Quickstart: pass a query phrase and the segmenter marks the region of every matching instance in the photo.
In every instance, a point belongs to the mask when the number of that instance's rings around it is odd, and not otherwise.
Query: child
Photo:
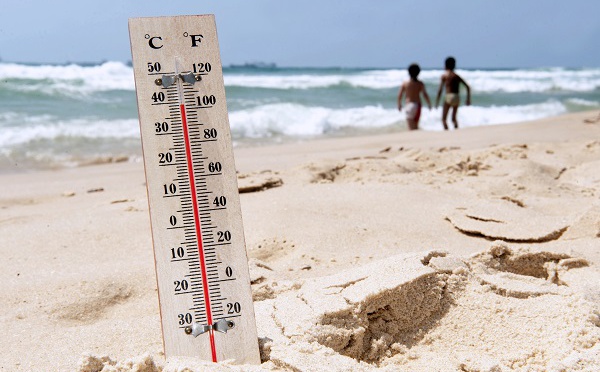
[[[438,107],[443,87],[445,86],[445,97],[442,116],[443,125],[445,130],[448,130],[447,121],[447,115],[451,106],[453,110],[452,115],[452,119],[455,129],[458,129],[457,114],[458,107],[460,103],[459,94],[459,88],[461,83],[465,85],[467,91],[466,106],[470,105],[471,101],[469,85],[458,75],[454,71],[456,64],[454,57],[448,57],[445,61],[445,67],[446,71],[442,76],[440,86],[438,90],[436,101],[436,107]]]
[[[402,102],[403,96],[406,92],[406,107],[405,111],[409,129],[414,130],[418,129],[418,125],[422,106],[420,97],[422,93],[430,109],[431,109],[431,103],[424,84],[420,81],[417,78],[420,72],[420,67],[416,64],[411,64],[408,69],[408,71],[411,79],[403,83],[399,92],[397,106],[398,104],[398,110],[402,111]]]

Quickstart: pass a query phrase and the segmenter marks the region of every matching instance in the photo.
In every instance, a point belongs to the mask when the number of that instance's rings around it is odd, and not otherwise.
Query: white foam
[[[559,115],[567,112],[566,108],[562,103],[552,100],[547,102],[536,104],[513,106],[493,106],[489,107],[473,106],[460,106],[458,112],[457,118],[460,127],[470,127],[501,124],[507,124],[533,120]],[[424,110],[423,112],[420,127],[426,130],[444,130],[441,121],[441,109],[431,110],[433,111]],[[449,114],[447,120],[447,124],[452,128],[451,115]]]
[[[567,103],[579,106],[588,107],[596,107],[600,106],[600,102],[596,101],[592,101],[579,98],[571,98],[566,100]]]
[[[17,79],[20,83],[12,83],[11,88],[16,90],[27,91],[40,91],[47,94],[53,94],[62,93],[67,94],[72,93],[87,94],[98,91],[117,90],[134,90],[133,69],[120,62],[106,62],[100,65],[92,66],[81,66],[76,64],[64,65],[45,65],[37,66],[9,63],[0,63],[0,79]],[[29,82],[22,82],[29,79]]]
[[[578,92],[590,92],[600,88],[600,69],[570,70],[558,68],[539,70],[497,70],[493,71],[475,70],[456,70],[463,77],[475,92],[506,92],[510,93],[527,92],[573,91]],[[274,89],[300,89],[323,88],[346,84],[353,87],[376,89],[385,89],[398,88],[401,83],[409,78],[406,70],[396,69],[382,70],[361,71],[353,73],[327,74],[306,74],[296,75],[271,73],[267,74],[255,74],[249,75],[233,73],[225,74],[225,82],[227,86],[252,87]],[[443,70],[425,70],[419,75],[419,79],[430,85],[438,86]]]
[[[553,69],[525,70],[489,71],[460,71],[461,76],[473,87],[475,91],[486,92],[495,92],[499,91],[512,93],[521,92],[535,92],[564,91],[587,92],[593,91],[600,88],[600,69],[572,70],[568,70],[560,68]]]
[[[266,105],[254,108],[237,111],[230,114],[230,121],[234,138],[257,138],[279,136],[316,136],[354,128],[366,130],[395,126],[406,128],[405,115],[394,109],[387,109],[380,106],[367,106],[358,108],[340,109],[333,109],[321,107],[308,107],[291,103]],[[544,103],[515,106],[493,106],[489,107],[471,106],[460,106],[458,113],[458,120],[461,127],[465,127],[520,122],[557,115],[567,112],[566,108],[562,103],[553,100]],[[420,128],[427,130],[442,130],[440,108],[431,110],[424,107],[421,116]],[[449,118],[448,123],[452,125]]]
[[[252,138],[271,137],[280,135],[289,136],[314,136],[334,132],[346,128],[375,128],[387,126],[397,122],[400,114],[395,110],[385,109],[380,106],[368,106],[360,108],[340,109],[332,109],[321,107],[308,107],[298,104],[284,103],[282,104],[271,104],[234,112],[230,114],[230,121],[233,134],[235,138],[248,137]]]
[[[252,75],[224,74],[224,81],[226,86],[234,86],[273,89],[307,89],[331,86],[339,84],[344,81],[344,76],[334,75],[317,76],[305,74],[299,75]]]
[[[86,117],[69,120],[60,120],[50,115],[28,116],[11,112],[1,114],[0,119],[3,134],[0,138],[0,148],[6,148],[20,145],[39,140],[51,140],[64,137],[93,139],[100,138],[109,139],[140,138],[138,119],[125,119],[109,120],[90,117]]]
[[[358,88],[381,89],[398,88],[402,81],[408,79],[408,75],[405,70],[393,69],[388,70],[375,70],[350,72],[335,74],[310,74],[306,73],[297,75],[293,75],[285,73],[254,74],[250,75],[235,73],[225,73],[224,80],[226,86],[251,87],[274,89],[300,89],[323,88],[341,85],[346,85]],[[428,71],[423,73],[432,78],[435,76],[435,81],[438,82],[442,71]]]
[[[63,65],[46,65],[36,66],[11,63],[0,63],[0,79],[30,79],[44,84],[33,84],[31,90],[42,91],[52,94],[61,93],[65,94],[74,93],[86,94],[97,91],[116,90],[134,90],[133,72],[132,68],[120,62],[110,61],[97,66]],[[397,88],[408,76],[406,69],[375,69],[371,70],[337,70],[329,73],[318,70],[313,71],[307,70],[271,70],[263,72],[242,73],[225,69],[224,78],[226,86],[235,87],[278,89],[309,89],[348,85],[352,87],[374,89],[386,89]],[[497,70],[456,70],[469,83],[475,92],[542,92],[559,90],[581,92],[589,92],[600,88],[600,69],[580,69],[549,68],[543,69]],[[437,86],[444,70],[423,70],[418,77],[427,84]],[[14,89],[28,90],[27,84],[18,84]]]

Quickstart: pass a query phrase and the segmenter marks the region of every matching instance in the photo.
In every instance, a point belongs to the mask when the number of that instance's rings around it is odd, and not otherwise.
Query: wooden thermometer
[[[249,277],[239,198],[215,21],[213,15],[192,16],[134,18],[129,20],[129,27],[151,221],[165,355],[197,357],[214,362],[233,359],[238,364],[260,364],[257,334]]]

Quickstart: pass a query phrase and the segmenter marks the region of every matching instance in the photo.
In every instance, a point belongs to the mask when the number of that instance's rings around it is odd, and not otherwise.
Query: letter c
[[[154,49],[159,49],[163,47],[163,45],[162,44],[157,46],[157,45],[154,44],[154,39],[162,40],[162,37],[153,37],[149,39],[149,46]]]

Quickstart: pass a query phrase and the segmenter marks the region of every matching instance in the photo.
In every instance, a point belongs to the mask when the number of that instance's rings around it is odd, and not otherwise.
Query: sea
[[[0,173],[62,168],[112,161],[140,161],[142,156],[132,66],[127,62],[108,61],[94,64],[35,64],[0,62]],[[264,63],[224,67],[223,72],[234,148],[310,140],[327,137],[359,136],[407,131],[405,115],[397,110],[396,102],[399,86],[408,76],[405,68],[286,68]],[[551,68],[475,69],[460,69],[456,71],[472,88],[472,106],[460,106],[458,118],[461,127],[483,126],[512,123],[554,116],[565,113],[600,109],[600,68]],[[441,108],[423,109],[419,128],[426,131],[442,131]],[[442,69],[423,69],[420,76],[434,104]],[[461,92],[464,103],[465,89]]]

